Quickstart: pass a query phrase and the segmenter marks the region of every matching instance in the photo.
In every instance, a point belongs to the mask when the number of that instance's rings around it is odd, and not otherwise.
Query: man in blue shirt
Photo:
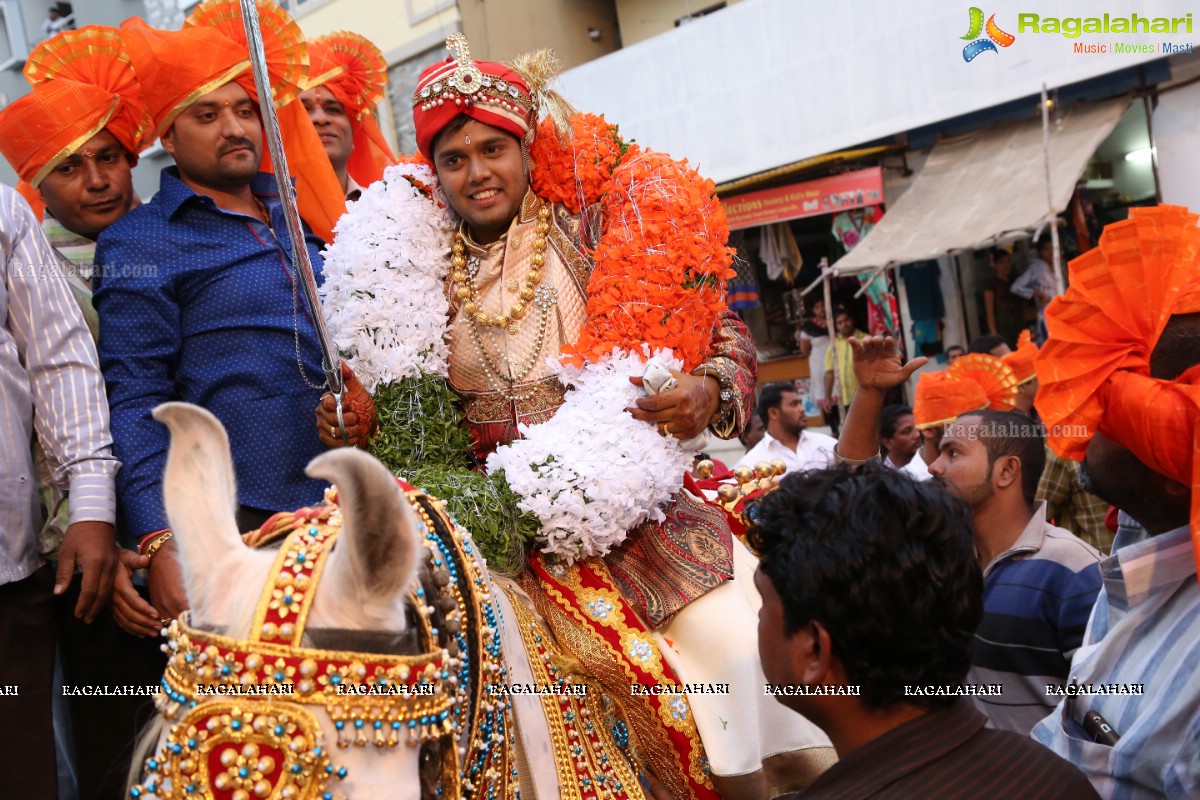
[[[1040,428],[1023,414],[984,410],[965,412],[947,425],[939,446],[940,455],[928,468],[934,479],[972,507],[976,549],[984,580],[983,617],[975,637],[969,682],[976,685],[1002,685],[1001,694],[975,696],[976,705],[987,715],[993,728],[1025,734],[1058,703],[1058,696],[1048,692],[1047,687],[1061,687],[1066,681],[1073,654],[1079,646],[1101,583],[1098,552],[1069,532],[1047,523],[1044,504],[1033,501],[1044,462],[1044,447]],[[860,382],[836,451],[840,460],[855,462],[873,457],[877,451],[879,420],[885,390],[901,384],[926,361],[922,357],[903,365],[891,338],[871,337],[855,347],[854,368]]]
[[[126,543],[153,553],[148,577],[153,606],[136,609],[141,616],[174,617],[188,606],[162,503],[161,480],[168,442],[167,430],[151,418],[151,409],[163,402],[180,399],[205,407],[219,418],[229,432],[238,485],[239,521],[247,530],[259,526],[270,513],[313,504],[322,499],[323,484],[304,475],[305,464],[324,449],[310,421],[323,389],[320,352],[314,326],[306,312],[275,179],[259,171],[264,136],[256,103],[240,82],[231,81],[190,103],[152,109],[165,147],[177,164],[164,170],[156,197],[105,230],[97,249],[98,276],[95,300],[101,323],[99,351],[111,405],[115,447],[124,466],[119,475],[120,529]],[[307,244],[314,266],[320,270],[320,240],[309,234]]]
[[[1002,694],[976,696],[975,703],[989,718],[992,727],[1026,735],[1061,699],[1046,688],[1063,686],[1100,588],[1099,553],[1072,533],[1047,521],[1044,501],[1035,501],[1036,488],[1045,463],[1044,446],[1040,426],[1021,413],[983,410],[965,413],[947,426],[938,459],[928,467],[934,479],[964,499],[973,509],[976,547],[984,578],[984,615],[976,634],[968,682],[979,685],[1001,684]]]

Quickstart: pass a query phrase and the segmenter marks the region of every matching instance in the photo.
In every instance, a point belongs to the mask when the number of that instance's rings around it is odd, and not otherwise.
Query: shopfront
[[[908,356],[931,356],[927,370],[945,368],[944,349],[953,344],[965,346],[980,335],[994,331],[1012,344],[1021,327],[1036,327],[1037,311],[1033,302],[1013,298],[1011,284],[1036,257],[1034,241],[1056,223],[1062,275],[1067,260],[1094,244],[1103,217],[1126,213],[1129,205],[1154,201],[1153,180],[1147,163],[1140,172],[1133,168],[1141,145],[1136,135],[1145,122],[1139,105],[1126,96],[1072,107],[1049,115],[1046,126],[1035,116],[993,124],[963,136],[937,142],[907,190],[892,202],[888,213],[858,247],[833,264],[838,277],[890,273],[898,278],[897,291]],[[994,307],[1005,302],[1014,319],[1003,323],[997,307],[989,318],[986,300],[990,292]],[[995,261],[1006,262],[1001,280]]]
[[[822,307],[826,293],[821,270],[854,248],[885,215],[883,168],[875,166],[721,198],[731,228],[731,245],[737,249],[737,278],[730,284],[730,306],[741,315],[751,329],[759,354],[759,384],[794,380],[806,398],[807,409],[813,424],[821,424],[822,354],[828,339],[828,315]],[[855,277],[832,281],[828,287],[833,306],[845,308],[854,317],[858,330],[885,327],[898,332],[899,323],[886,279],[879,280],[864,293],[862,280]]]

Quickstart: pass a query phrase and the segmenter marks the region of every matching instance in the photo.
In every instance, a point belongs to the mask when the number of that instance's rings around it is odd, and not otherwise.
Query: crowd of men
[[[913,406],[884,406],[884,396],[927,364],[925,357],[903,364],[890,337],[855,340],[853,366],[857,387],[838,440],[805,430],[805,417],[787,412],[797,388],[789,383],[764,387],[757,410],[767,429],[738,467],[787,450],[790,478],[756,507],[760,587],[764,597],[762,656],[784,676],[805,684],[875,682],[878,677],[838,660],[865,628],[873,632],[874,668],[906,676],[905,685],[953,685],[983,713],[970,722],[951,696],[913,722],[915,700],[896,690],[891,698],[793,702],[800,713],[845,714],[834,728],[851,738],[849,759],[829,727],[841,761],[801,797],[1017,796],[995,788],[1015,771],[1036,774],[1038,753],[1027,753],[1028,742],[992,741],[983,762],[999,770],[987,778],[958,772],[979,725],[1033,738],[1082,770],[1102,797],[1188,797],[1200,790],[1200,681],[1181,665],[1197,657],[1200,601],[1191,541],[1196,522],[1191,500],[1195,479],[1146,465],[1171,446],[1144,436],[1181,436],[1185,452],[1197,438],[1197,405],[1192,394],[1178,427],[1150,421],[1157,412],[1169,420],[1168,408],[1142,401],[1143,431],[1122,430],[1104,418],[1081,439],[1083,462],[1062,457],[1045,442],[1081,434],[1044,425],[1037,402],[1039,374],[1055,378],[1054,392],[1088,374],[1089,360],[1076,351],[1062,357],[1076,335],[1068,311],[1048,308],[1054,359],[1044,358],[1026,334],[1014,349],[997,336],[983,336],[945,370],[920,373]],[[1200,346],[1200,251],[1190,249],[1179,272],[1188,287],[1145,313],[1162,319],[1162,329],[1136,343],[1144,357],[1142,375],[1165,386],[1197,383]],[[949,546],[935,538],[956,526],[969,536],[971,563],[959,566],[983,577],[978,608],[956,606],[979,591],[947,586]],[[960,668],[945,670],[930,654],[951,648],[935,638],[945,628],[974,631]],[[1052,798],[1093,796],[1061,775],[1018,790]],[[853,742],[854,726],[896,715],[896,726],[868,742]],[[970,509],[962,525],[938,506],[949,496]],[[1126,292],[1137,290],[1137,281],[1112,272],[1104,276]],[[1196,216],[1188,215],[1174,235],[1195,239]],[[814,649],[823,627],[829,627],[832,655]],[[925,608],[913,587],[943,589]],[[927,634],[920,666],[904,657]],[[887,597],[903,597],[903,618],[893,618]],[[816,599],[823,587],[842,607],[835,611]],[[1153,264],[1163,253],[1148,243],[1143,258]],[[1119,354],[1122,337],[1112,329],[1108,346]],[[821,527],[834,523],[841,539],[826,538]],[[849,562],[862,571],[847,575],[835,571]],[[778,646],[788,655],[769,661],[767,652]],[[934,493],[913,506],[912,491]],[[925,730],[939,714],[944,731]]]
[[[137,686],[158,684],[165,665],[158,632],[188,604],[162,504],[160,484],[168,437],[148,412],[165,400],[187,400],[221,414],[234,439],[242,528],[254,529],[273,511],[311,505],[322,498],[323,485],[302,473],[307,461],[324,450],[312,420],[323,389],[314,324],[298,304],[295,265],[275,177],[263,168],[264,128],[237,13],[221,24],[198,13],[182,31],[158,31],[133,18],[118,29],[91,26],[60,34],[38,46],[25,67],[32,91],[0,112],[0,149],[21,178],[19,192],[0,186],[0,233],[4,254],[2,386],[5,442],[34,442],[34,449],[7,448],[0,471],[7,481],[0,506],[0,682],[19,689],[0,706],[5,766],[0,771],[0,797],[54,798],[55,750],[49,703],[57,644],[64,685]],[[263,5],[264,38],[279,52],[305,44],[312,68],[306,75],[277,59],[269,68],[280,119],[294,123],[284,135],[301,193],[325,186],[325,197],[301,205],[336,211],[305,217],[327,237],[336,212],[395,161],[372,116],[383,90],[386,64],[376,47],[357,34],[341,33],[306,42],[285,11]],[[152,697],[70,698],[75,778],[81,798],[122,796],[134,738],[153,713]],[[142,204],[130,174],[141,152],[158,138],[174,159],[151,202]],[[317,266],[323,241],[310,231],[305,244]],[[358,421],[351,414],[346,427],[356,439]]]
[[[737,466],[780,459],[792,475],[756,506],[749,538],[759,554],[759,648],[768,681],[781,686],[855,686],[861,693],[779,697],[826,732],[841,759],[799,797],[1195,797],[1200,789],[1200,594],[1192,552],[1194,484],[1152,456],[1161,444],[1132,436],[1105,415],[1115,405],[1097,372],[1082,465],[1050,448],[1040,412],[1039,376],[1066,383],[1054,341],[1069,337],[1071,316],[1046,308],[1047,346],[984,337],[943,371],[921,372],[912,406],[883,405],[885,394],[908,381],[925,359],[903,364],[891,339],[864,336],[840,308],[821,396],[852,400],[837,439],[810,430],[795,385],[766,385],[745,435],[761,435]],[[0,422],[8,447],[0,465],[0,686],[20,686],[19,694],[0,697],[0,797],[56,797],[55,745],[50,702],[56,650],[66,684],[154,685],[162,674],[159,629],[188,605],[160,495],[167,434],[149,415],[160,402],[185,399],[214,411],[229,430],[237,472],[240,527],[252,531],[274,512],[317,503],[324,487],[302,469],[332,442],[311,423],[323,391],[315,326],[304,310],[278,185],[263,165],[264,138],[256,88],[245,62],[245,41],[208,0],[181,31],[155,31],[140,21],[64,32],[38,47],[25,70],[33,91],[0,112],[0,149],[22,179],[19,191],[0,186],[0,320]],[[263,5],[271,81],[308,228],[304,244],[317,267],[338,213],[395,160],[372,115],[384,92],[386,65],[370,41],[349,33],[306,42],[311,68],[303,75],[285,58],[303,36],[278,6]],[[78,698],[69,707],[80,798],[121,797],[134,736],[153,712],[149,697]],[[1193,386],[1200,357],[1200,254],[1193,250],[1178,291],[1146,302],[1138,358],[1107,364],[1174,388]],[[157,139],[173,158],[152,200],[141,204],[130,179],[139,154]],[[1197,413],[1183,401],[1163,437],[1196,442]],[[347,415],[349,441],[366,443],[371,421]],[[1111,348],[1134,347],[1113,332]]]

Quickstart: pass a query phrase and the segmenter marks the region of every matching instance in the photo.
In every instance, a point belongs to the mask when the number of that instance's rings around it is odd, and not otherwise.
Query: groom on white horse
[[[832,750],[822,732],[765,696],[754,630],[759,598],[752,585],[753,556],[731,535],[727,519],[691,486],[676,494],[664,522],[639,524],[610,555],[565,564],[534,550],[517,580],[566,654],[577,660],[592,679],[618,700],[642,751],[658,753],[649,783],[655,795],[679,798],[764,798],[770,788],[800,788],[833,761]],[[445,287],[450,304],[448,382],[461,401],[479,460],[521,436],[517,426],[542,424],[559,410],[566,390],[547,362],[578,341],[589,315],[589,284],[604,220],[597,205],[572,209],[531,187],[531,151],[541,114],[547,114],[547,74],[533,75],[525,66],[473,61],[460,34],[447,42],[455,57],[424,70],[412,101],[419,150],[431,161],[445,198],[462,221],[444,247],[451,259]],[[638,400],[628,413],[655,425],[661,434],[686,441],[707,431],[728,439],[742,430],[756,377],[756,353],[745,326],[727,310],[720,317],[699,366],[689,372],[673,370],[674,388]],[[634,675],[637,682],[727,687],[727,693],[652,694],[630,697]],[[330,434],[329,396],[318,413],[318,431],[328,446],[341,444]]]

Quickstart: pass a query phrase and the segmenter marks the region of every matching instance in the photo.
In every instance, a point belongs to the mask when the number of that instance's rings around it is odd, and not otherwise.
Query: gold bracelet
[[[721,374],[715,370],[710,374],[708,366],[703,364],[697,368],[702,374],[697,376],[703,378],[712,377],[718,384],[718,401],[717,408],[706,423],[706,427],[710,427],[719,423],[725,416],[729,409],[729,403],[732,398],[732,391],[726,390]],[[695,372],[691,373],[695,376]]]
[[[172,530],[166,530],[147,545],[143,554],[149,559],[152,559],[155,554],[169,541],[174,538]]]

